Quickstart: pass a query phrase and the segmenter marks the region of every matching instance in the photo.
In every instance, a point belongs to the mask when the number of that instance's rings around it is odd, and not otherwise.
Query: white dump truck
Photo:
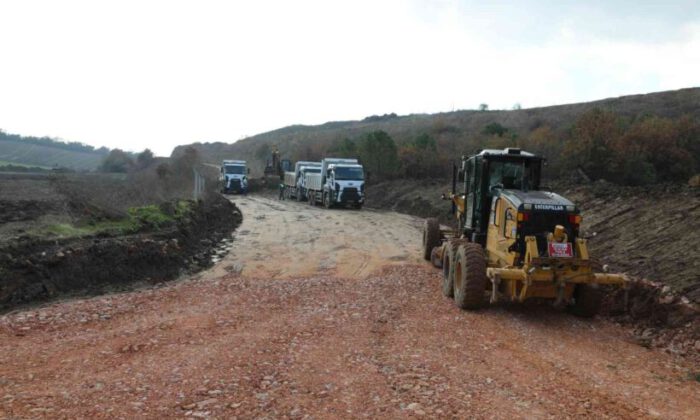
[[[294,171],[289,171],[284,173],[284,196],[288,199],[295,199],[298,201],[302,201],[306,199],[305,173],[321,173],[321,162],[301,161],[295,163]]]
[[[235,193],[246,194],[248,191],[248,175],[250,171],[247,167],[246,161],[242,160],[223,160],[220,171],[220,175],[219,179],[222,185],[221,192],[227,194]]]
[[[327,158],[322,160],[320,173],[306,173],[305,180],[308,200],[310,205],[322,204],[327,208],[338,206],[350,206],[360,209],[365,203],[365,185],[363,168],[356,159]]]

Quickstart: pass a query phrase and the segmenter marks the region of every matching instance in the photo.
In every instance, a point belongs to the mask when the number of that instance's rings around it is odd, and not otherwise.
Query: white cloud
[[[479,3],[444,1],[419,2],[383,1],[332,2],[328,1],[249,1],[158,1],[107,2],[85,1],[29,1],[0,3],[0,127],[8,131],[36,135],[49,135],[92,144],[138,150],[148,147],[167,155],[174,145],[198,141],[228,141],[294,123],[319,123],[329,120],[361,118],[369,114],[428,112],[474,107],[485,101],[493,108],[509,108],[517,101],[529,107],[699,85],[700,68],[700,23],[685,22],[669,36],[653,42],[628,36],[611,37],[600,31],[586,31],[586,24],[567,14],[548,17],[535,8],[490,8]]]

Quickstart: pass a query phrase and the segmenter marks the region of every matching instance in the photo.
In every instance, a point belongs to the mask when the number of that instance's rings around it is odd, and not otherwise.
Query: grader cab
[[[462,158],[461,166],[453,171],[452,191],[442,197],[451,201],[457,224],[457,230],[441,229],[437,219],[426,219],[423,235],[424,257],[443,269],[442,293],[452,298],[461,309],[477,309],[488,301],[492,303],[502,300],[522,302],[532,298],[551,300],[557,306],[567,306],[578,316],[594,316],[598,311],[602,298],[599,288],[601,284],[625,285],[628,279],[623,275],[595,272],[596,263],[590,258],[586,240],[580,237],[579,228],[582,218],[576,205],[560,195],[539,190],[543,159],[531,153],[512,148],[501,150],[484,150],[475,155]]]

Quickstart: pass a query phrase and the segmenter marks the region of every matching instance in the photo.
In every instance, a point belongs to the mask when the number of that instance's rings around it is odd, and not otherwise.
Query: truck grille
[[[229,188],[232,190],[237,191],[241,190],[241,181],[238,179],[232,179],[231,181],[230,179]]]
[[[360,198],[360,194],[359,194],[357,189],[355,188],[345,188],[342,193],[341,200],[341,201],[346,202],[358,202]]]

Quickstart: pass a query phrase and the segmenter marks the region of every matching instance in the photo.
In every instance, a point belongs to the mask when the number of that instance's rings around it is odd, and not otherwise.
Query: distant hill
[[[475,148],[484,144],[473,139],[483,137],[489,125],[507,129],[508,139],[525,138],[536,129],[545,126],[563,137],[582,114],[596,108],[612,111],[624,118],[635,119],[651,115],[661,117],[676,118],[686,115],[697,121],[700,117],[700,88],[690,88],[680,90],[605,99],[592,102],[516,110],[501,110],[487,111],[469,110],[432,114],[418,114],[403,116],[392,114],[368,117],[361,121],[341,121],[312,126],[295,125],[260,134],[232,143],[196,143],[188,146],[195,147],[206,162],[217,163],[224,159],[238,158],[249,160],[254,175],[259,175],[264,165],[266,147],[277,146],[284,157],[293,160],[319,159],[345,138],[356,139],[373,130],[383,130],[389,133],[400,146],[422,134],[427,134],[436,139],[441,155],[458,157],[462,154],[473,152]],[[181,155],[187,146],[179,146],[173,150],[173,156]]]
[[[105,156],[109,153],[109,149],[105,148],[96,149],[91,146],[73,142],[69,143],[50,138],[26,137],[14,134],[10,134],[0,131],[0,166],[7,165],[49,168],[67,168],[77,170],[93,170],[97,168]]]

